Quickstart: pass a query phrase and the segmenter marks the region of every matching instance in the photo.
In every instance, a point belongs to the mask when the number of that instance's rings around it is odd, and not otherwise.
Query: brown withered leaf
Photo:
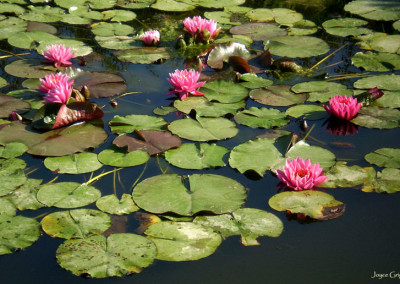
[[[233,70],[242,74],[247,73],[252,73],[252,71],[247,60],[242,57],[238,56],[230,56],[228,60],[228,62],[231,66]]]
[[[162,153],[169,149],[178,147],[182,144],[182,140],[177,136],[168,131],[151,130],[147,130],[137,131],[136,129],[135,133],[139,135],[143,140],[137,139],[127,134],[121,135],[114,139],[113,144],[120,148],[127,147],[127,151],[130,152],[137,150],[141,150],[145,151],[150,155],[154,155]]]

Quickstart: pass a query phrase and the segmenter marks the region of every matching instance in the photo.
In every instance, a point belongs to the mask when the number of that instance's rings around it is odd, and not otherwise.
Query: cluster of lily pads
[[[305,142],[307,135],[289,132],[283,128],[301,121],[305,129],[305,122],[326,119],[327,129],[335,135],[353,135],[361,127],[384,129],[398,128],[400,117],[400,75],[393,71],[399,68],[400,36],[384,34],[365,27],[368,22],[358,18],[342,18],[325,21],[320,28],[296,11],[286,9],[257,9],[241,6],[246,1],[188,0],[84,1],[56,0],[49,5],[47,1],[0,0],[0,38],[14,47],[32,51],[32,58],[14,60],[3,69],[10,75],[27,79],[22,84],[23,89],[11,91],[0,97],[0,182],[0,255],[31,246],[40,236],[41,230],[50,236],[65,239],[56,252],[58,264],[75,274],[96,277],[121,276],[139,272],[156,260],[179,261],[196,260],[211,255],[226,236],[241,235],[243,245],[257,245],[259,236],[279,237],[283,230],[283,224],[275,214],[255,208],[244,208],[248,190],[240,183],[222,175],[194,173],[185,177],[171,172],[141,180],[133,189],[132,194],[125,194],[120,198],[113,194],[104,196],[92,183],[106,174],[147,163],[150,159],[163,158],[175,168],[197,170],[230,166],[243,174],[252,172],[262,178],[268,170],[279,176],[288,160],[303,159],[320,165],[326,177],[314,184],[324,188],[357,187],[366,192],[393,193],[399,191],[400,149],[382,148],[366,155],[365,160],[384,169],[378,172],[372,167],[349,166],[344,162],[338,161],[331,151]],[[194,89],[168,106],[157,107],[152,115],[129,114],[124,116],[116,115],[107,123],[107,128],[98,120],[69,125],[55,125],[59,108],[43,107],[43,95],[37,89],[41,78],[60,71],[74,80],[73,88],[86,99],[108,98],[115,102],[127,87],[122,76],[85,70],[85,57],[94,51],[82,41],[55,36],[57,29],[48,23],[58,22],[81,25],[91,29],[94,41],[121,61],[137,64],[159,64],[171,57],[185,56],[185,65],[197,69],[204,84],[196,85],[201,96],[192,96]],[[268,201],[271,208],[304,218],[323,220],[339,217],[344,213],[345,205],[326,192],[314,190],[293,191],[286,186]],[[125,23],[137,19],[141,9],[180,12],[191,11],[197,7],[210,8],[203,16],[222,25],[212,40],[198,41],[199,33],[191,34],[192,40],[186,36],[181,18],[168,21],[173,28],[162,22],[150,28],[160,32],[143,44],[145,32]],[[353,65],[366,71],[356,75],[365,77],[354,81],[351,75],[338,77],[331,75],[323,79],[319,76],[324,63],[339,48],[311,35],[322,29],[332,37],[351,37],[361,50],[351,58]],[[82,183],[48,181],[30,178],[26,162],[18,157],[25,153],[43,157],[45,167],[57,174],[81,174],[95,171],[107,166],[116,168]],[[344,10],[370,20],[393,21],[393,29],[399,31],[400,5],[395,3],[388,8],[379,1],[355,0],[346,5]],[[337,95],[353,96],[363,103],[359,111],[344,119],[331,118],[322,105]],[[107,233],[115,216],[138,212],[146,225],[143,234],[125,233]],[[78,58],[72,59],[74,67],[55,66],[44,63],[41,56],[51,44],[61,44],[71,48]],[[270,129],[266,133],[229,148],[218,145],[218,141],[234,138],[243,128]],[[39,209],[45,207],[65,209],[48,214],[39,221],[20,215],[18,211]],[[97,154],[86,150],[101,146],[111,136],[113,145]],[[87,121],[90,117],[87,105],[74,108]],[[284,84],[289,76],[303,76],[302,82],[292,85]],[[181,114],[171,121],[162,118],[174,112]],[[316,57],[314,66],[307,66],[307,59]],[[0,89],[9,85],[5,79],[0,78]],[[383,91],[384,95],[374,96],[374,87]],[[82,208],[95,202],[98,210]],[[346,84],[335,83],[334,79],[345,80]],[[264,50],[253,51],[256,45]],[[74,103],[66,103],[70,110]]]

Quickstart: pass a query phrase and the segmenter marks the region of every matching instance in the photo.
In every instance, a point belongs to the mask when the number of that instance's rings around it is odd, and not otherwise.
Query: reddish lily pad
[[[176,148],[182,144],[182,140],[178,136],[174,135],[168,131],[150,130],[144,130],[135,132],[144,140],[137,139],[127,135],[122,135],[113,140],[113,144],[121,148],[128,147],[128,152],[139,150],[145,151],[150,155],[154,155],[162,153],[169,149]]]
[[[69,155],[77,152],[81,152],[88,148],[93,148],[103,143],[107,137],[107,134],[102,127],[98,127],[91,123],[84,123],[56,129],[48,132],[42,133],[33,130],[33,129],[18,122],[14,122],[2,127],[0,131],[0,144],[4,145],[13,142],[19,142],[28,146],[28,153],[33,155],[46,156],[60,156]]]

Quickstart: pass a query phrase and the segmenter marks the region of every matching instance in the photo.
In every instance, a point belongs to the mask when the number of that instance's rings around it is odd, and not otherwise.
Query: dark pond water
[[[0,283],[59,283],[98,283],[102,284],[137,283],[338,283],[395,283],[400,281],[400,248],[398,244],[400,233],[400,194],[365,193],[358,188],[325,189],[334,197],[346,204],[346,212],[339,218],[323,222],[313,221],[301,222],[287,218],[284,213],[273,211],[268,204],[268,199],[277,193],[278,179],[268,172],[262,178],[252,174],[244,175],[227,166],[217,169],[196,171],[196,173],[213,173],[233,178],[243,184],[249,191],[245,207],[263,209],[276,214],[284,223],[284,231],[279,238],[259,237],[260,246],[245,247],[240,242],[240,238],[236,236],[225,239],[215,253],[204,259],[188,262],[174,262],[158,261],[138,274],[123,278],[86,279],[75,276],[58,265],[55,258],[55,252],[62,241],[43,234],[35,244],[24,250],[0,257]],[[106,124],[114,115],[143,114],[152,115],[155,107],[168,105],[173,101],[165,95],[169,87],[166,77],[176,69],[183,69],[183,58],[172,58],[161,64],[142,65],[118,62],[110,52],[96,45],[89,31],[82,27],[77,28],[58,23],[54,25],[66,36],[81,38],[103,56],[101,60],[88,60],[87,69],[114,72],[123,76],[128,86],[127,92],[141,92],[118,99],[119,107],[114,110],[108,103],[108,99],[99,99],[95,102],[104,107],[105,115],[103,120]],[[348,161],[349,165],[372,166],[363,159],[366,154],[378,148],[386,147],[399,148],[400,130],[396,129],[388,130],[374,130],[360,127],[357,134],[345,136],[334,136],[327,130],[323,120],[309,122],[316,125],[307,141],[312,145],[321,146],[333,152],[339,160]],[[319,25],[324,21],[342,14],[343,1],[326,1],[325,9],[297,1],[297,5],[289,1],[248,1],[246,5],[254,7],[284,7],[294,9]],[[122,185],[117,183],[117,194],[130,193],[129,188],[144,171],[142,179],[163,173],[162,169],[168,168],[168,173],[191,174],[192,171],[172,167],[162,159],[151,158],[145,170],[143,165],[125,169],[120,171]],[[328,59],[327,65],[342,62],[324,70],[328,75],[360,71],[351,64],[351,57],[358,49],[351,39],[330,36],[321,31],[316,34],[327,41],[333,50],[347,43],[349,45]],[[252,129],[239,125],[240,132],[238,136],[218,144],[231,148],[265,132],[261,129]],[[40,169],[29,176],[47,181],[56,177],[44,168],[42,158],[23,155],[29,167]],[[151,28],[152,21],[173,17],[185,17],[178,13],[167,13],[151,10],[137,13],[139,19]],[[15,58],[0,60],[0,75],[15,84],[2,89],[3,92],[21,88],[21,79],[13,78],[2,70]],[[113,193],[113,178],[110,174],[94,184],[104,195]],[[134,233],[139,224],[132,213],[126,218],[125,230]],[[76,176],[60,175],[58,181],[70,181],[85,182],[90,174]],[[46,209],[22,212],[23,216],[36,217],[56,210]],[[284,128],[302,135],[299,125],[294,119]],[[3,40],[0,44],[0,49],[15,52],[23,51],[12,47]],[[111,134],[106,143],[93,152],[98,153],[110,145],[115,135]],[[292,84],[308,79],[297,77],[278,82]],[[380,280],[372,277],[376,274],[393,274]],[[333,142],[348,143],[354,147],[339,147]],[[316,59],[300,61],[301,64],[313,65]],[[200,15],[204,10],[197,10],[184,16]],[[355,80],[348,79],[340,82],[350,86]],[[249,99],[246,106],[261,106]],[[170,114],[165,119],[169,121],[176,119],[175,114]],[[385,28],[384,23],[372,23],[377,28]],[[37,57],[34,52],[28,57]],[[140,25],[135,20],[132,25]],[[94,204],[87,208],[96,208]],[[0,50],[0,55],[6,54]]]

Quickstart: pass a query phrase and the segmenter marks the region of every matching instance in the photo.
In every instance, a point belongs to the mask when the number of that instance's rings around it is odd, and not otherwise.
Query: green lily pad
[[[295,36],[295,35],[300,36],[304,36],[313,34],[317,32],[319,30],[318,29],[315,23],[309,20],[302,20],[295,23],[291,26],[289,27],[288,31],[288,35]]]
[[[260,236],[279,237],[283,230],[283,225],[280,219],[273,214],[259,209],[249,208],[243,208],[235,211],[230,214],[226,214],[215,216],[199,216],[194,219],[194,223],[197,223],[207,227],[211,227],[215,231],[220,233],[223,237],[227,237],[235,235],[241,235],[242,239],[241,241],[244,246],[259,245],[257,238]]]
[[[182,138],[195,141],[201,141],[220,140],[233,137],[238,134],[238,130],[234,122],[224,118],[209,118],[197,117],[197,120],[189,118],[177,120],[172,122],[168,127],[168,128],[172,133],[177,135]]]
[[[0,216],[4,215],[9,216],[15,216],[17,210],[13,203],[9,200],[5,198],[0,198]]]
[[[180,12],[190,11],[196,8],[195,7],[194,5],[188,4],[183,1],[167,0],[157,0],[153,5],[152,3],[151,8],[163,11]]]
[[[303,19],[303,15],[291,9],[281,8],[268,9],[262,8],[252,10],[245,14],[251,21],[264,22],[269,22],[274,19],[276,23],[285,26],[291,26],[295,23]]]
[[[318,120],[323,118],[327,116],[328,114],[322,106],[307,104],[301,104],[303,105],[298,105],[291,107],[290,108],[286,110],[286,115],[297,118],[302,117],[306,120]]]
[[[166,106],[161,106],[163,107],[158,107],[153,110],[153,113],[157,115],[163,116],[169,114],[173,112],[175,112],[178,110],[174,107]]]
[[[35,210],[46,206],[38,201],[36,196],[40,186],[43,180],[37,179],[32,179],[30,178],[25,181],[23,185],[22,185],[12,192],[12,194],[8,197],[18,209],[19,210]]]
[[[393,28],[398,31],[400,31],[400,20],[397,20],[397,21],[393,23]]]
[[[219,8],[232,7],[243,4],[247,1],[243,0],[199,0],[201,1],[195,0],[185,0],[182,2],[191,3],[192,3],[196,5],[208,8]]]
[[[3,78],[0,77],[0,88],[1,88],[8,85],[7,81]]]
[[[11,13],[18,15],[25,13],[25,9],[22,7],[18,5],[14,4],[6,3],[2,3],[1,7],[0,8],[0,14]]]
[[[370,47],[375,50],[380,52],[395,53],[400,54],[400,35],[388,35],[384,37],[377,37],[372,39],[369,43]]]
[[[134,189],[132,194],[134,202],[141,208],[149,212],[157,214],[171,212],[184,216],[191,216],[202,211],[207,211],[219,214],[230,212],[239,208],[244,203],[246,196],[246,191],[243,185],[232,179],[223,176],[208,174],[194,174],[184,178],[175,174],[163,174],[146,179],[138,184]]]
[[[85,206],[94,202],[101,196],[101,192],[93,186],[89,186],[85,184],[81,184],[74,182],[60,182],[58,183],[42,185],[37,193],[37,197],[38,201],[48,206],[52,206],[60,208],[75,208]]]
[[[62,9],[58,7],[42,6],[33,6],[31,5],[27,7],[30,11],[21,15],[19,15],[20,18],[27,21],[46,22],[56,22],[61,20],[65,11],[65,10]]]
[[[219,117],[223,116],[227,114],[234,114],[240,109],[246,106],[244,101],[240,101],[233,103],[225,103],[211,102],[204,97],[189,97],[182,101],[178,100],[174,101],[174,106],[177,110],[182,112],[188,114],[193,110],[195,111],[197,116],[215,117]]]
[[[361,52],[356,53],[352,58],[352,64],[359,68],[368,71],[374,71],[383,72],[400,69],[400,55],[389,53],[374,53],[369,51],[365,53]]]
[[[24,59],[20,60],[17,60],[5,66],[5,71],[9,74],[13,76],[25,78],[43,78],[47,75],[55,72],[56,71],[55,67],[48,65],[44,65],[41,60],[37,59]]]
[[[38,222],[34,219],[21,216],[15,216],[15,217],[4,215],[0,215],[0,255],[8,254],[14,251],[19,249],[23,249],[32,245],[40,236],[40,227]]]
[[[226,11],[214,11],[206,12],[204,13],[204,17],[208,19],[212,19],[221,25],[239,25],[242,23],[235,21],[231,21],[232,13],[228,11],[224,10]],[[218,39],[216,42],[220,43],[220,41]]]
[[[205,143],[198,144],[184,143],[179,148],[168,150],[165,154],[165,159],[170,163],[175,166],[182,168],[189,169],[201,169],[213,167],[220,167],[225,166],[226,162],[223,157],[230,151],[227,148],[213,144],[209,144]]]
[[[274,144],[276,140],[272,139],[266,139],[261,138],[249,141],[239,145],[232,149],[229,160],[230,167],[237,169],[241,174],[249,170],[253,170],[254,171],[261,176],[263,176],[266,170],[273,169],[277,163],[283,159],[282,155],[279,151]]]
[[[0,196],[4,196],[9,194],[19,187],[24,184],[27,178],[24,174],[23,170],[14,170],[16,171],[11,170],[11,171],[7,169],[4,165],[4,163],[3,162],[1,166],[0,179],[0,184],[2,185],[0,188]]]
[[[90,123],[83,123],[66,127],[60,128],[42,133],[34,131],[29,127],[17,122],[14,122],[0,129],[0,144],[3,145],[13,142],[17,142],[25,144],[28,148],[28,153],[33,155],[46,156],[63,156],[73,154],[77,152],[82,152],[87,148],[92,147],[94,148],[103,143],[107,137],[107,134],[103,128]],[[59,146],[63,144],[63,148]]]
[[[375,87],[377,87],[382,90],[389,90],[393,91],[396,90],[400,90],[400,75],[390,74],[392,75],[377,75],[364,78],[358,80],[354,83],[354,87],[358,89],[371,89]]]
[[[290,90],[290,85],[273,85],[275,86],[270,86],[258,89],[252,90],[249,95],[253,99],[259,103],[266,105],[275,106],[288,106],[296,104],[304,103],[306,99],[306,95],[302,93],[296,94]]]
[[[96,36],[95,39],[99,45],[105,48],[112,49],[131,49],[135,46],[133,44],[137,40],[133,37],[125,36],[109,36],[105,37],[101,36]]]
[[[125,36],[134,33],[134,29],[130,26],[125,24],[117,23],[105,23],[104,22],[93,25],[92,30],[93,34],[97,36],[109,37],[110,36]]]
[[[325,21],[322,25],[327,33],[338,36],[346,37],[347,36],[356,36],[364,34],[370,34],[374,32],[367,28],[361,27],[368,24],[368,22],[364,20],[353,18],[340,18],[338,19],[333,19]]]
[[[285,113],[279,111],[279,110],[271,108],[261,108],[251,107],[246,110],[241,111],[234,116],[235,121],[240,124],[248,126],[254,128],[259,128],[257,127],[266,128],[279,127],[287,124],[289,121]]]
[[[17,33],[26,31],[27,24],[24,20],[14,17],[9,17],[4,19],[0,19],[0,40],[8,38],[13,35]]]
[[[217,80],[215,81],[208,82],[201,87],[200,90],[208,100],[213,101],[217,101],[221,103],[227,103],[225,104],[235,103],[244,100],[248,95],[249,91],[244,87],[238,84],[231,81]]]
[[[117,1],[117,6],[119,6],[126,9],[142,9],[147,8],[157,0],[126,0],[128,1],[118,2]]]
[[[100,152],[98,156],[98,160],[102,163],[106,165],[117,167],[130,167],[140,165],[146,163],[150,157],[148,153],[142,150],[138,150],[126,153],[128,152],[121,149],[115,148],[107,149]]]
[[[365,160],[372,164],[373,164],[377,165],[381,167],[396,168],[400,168],[400,149],[390,148],[382,148],[378,149],[373,152],[369,153],[365,156]]]
[[[326,42],[321,39],[315,37],[305,36],[276,36],[264,41],[264,49],[267,50],[268,48],[271,54],[281,56],[283,57],[296,58],[298,57],[303,58],[321,55],[326,53],[330,50],[329,46]]]
[[[399,169],[391,168],[385,168],[381,171],[383,172],[378,172],[376,175],[376,179],[370,181],[370,184],[367,184],[368,190],[365,190],[365,186],[362,191],[367,191],[369,192],[373,190],[374,191],[380,193],[396,193],[400,191],[400,171]]]
[[[221,236],[210,228],[208,228],[198,224],[187,222],[176,222],[166,221],[153,224],[145,231],[147,238],[154,242],[157,248],[157,259],[168,261],[190,261],[204,258],[212,254],[222,242]]]
[[[86,5],[93,9],[99,9],[99,10],[112,8],[116,5],[116,0],[55,0],[55,2],[58,6],[69,9],[75,6]]]
[[[283,36],[288,33],[283,29],[274,24],[268,23],[248,23],[242,25],[233,27],[229,30],[231,34],[236,35],[245,35],[251,37],[255,41],[264,41],[277,36]]]
[[[342,215],[345,210],[345,204],[337,200],[331,195],[320,191],[305,190],[301,191],[288,191],[279,193],[271,197],[268,203],[274,209],[278,211],[289,211],[292,213],[302,213],[314,219],[320,220],[324,220],[336,218]]]
[[[367,170],[357,165],[349,166],[346,165],[346,162],[337,162],[326,174],[327,178],[321,186],[330,188],[343,187],[353,187],[362,184],[367,180],[369,176]]]
[[[33,31],[31,32],[22,32],[12,35],[8,38],[8,43],[13,46],[20,48],[27,49],[34,49],[38,47],[40,43],[41,42],[45,40],[50,41],[60,40],[57,36],[41,31]]]
[[[85,56],[90,54],[94,50],[89,46],[85,45],[85,43],[81,41],[72,39],[56,39],[52,40],[47,39],[40,41],[40,45],[36,48],[37,52],[41,54],[43,53],[43,51],[47,49],[47,46],[54,44],[61,44],[68,47],[71,47],[72,51],[75,55],[75,57],[80,56]]]
[[[253,89],[265,87],[269,86],[273,84],[273,81],[260,77],[253,73],[245,73],[240,76],[240,80],[245,81],[245,82],[240,83],[241,86],[245,86],[244,87]]]
[[[102,278],[116,276],[123,276],[141,272],[142,269],[152,264],[157,254],[157,249],[153,242],[142,236],[134,234],[123,233],[119,234],[112,234],[107,238],[102,235],[93,236],[83,239],[74,239],[66,241],[58,247],[56,254],[58,262],[60,266],[78,276],[87,275],[93,278]]]
[[[96,154],[92,153],[79,153],[77,154],[60,157],[47,157],[44,161],[45,167],[52,171],[57,171],[59,173],[78,174],[92,172],[97,170],[103,166],[98,160]]]
[[[400,108],[400,91],[396,91],[392,92],[390,91],[385,91],[384,96],[374,101],[371,105],[374,106],[390,108]]]
[[[15,158],[16,157],[20,156],[26,152],[28,148],[27,147],[26,145],[21,143],[15,142],[11,143],[9,143],[4,146],[6,147],[0,147],[0,157],[7,159]]]
[[[380,20],[385,21],[389,21],[398,20],[400,17],[400,5],[397,1],[377,0],[356,0],[352,1],[344,6],[344,10],[351,13],[358,15],[367,19],[375,20],[380,21]]]
[[[114,53],[118,58],[120,60],[124,62],[129,62],[137,64],[150,64],[162,59],[169,59],[170,56],[166,48],[162,47],[150,47],[146,46],[146,47],[118,51]]]
[[[355,118],[350,121],[358,125],[369,128],[386,129],[390,129],[399,127],[400,112],[399,110],[390,108],[382,108],[375,106],[371,106],[367,107],[362,107]]]
[[[9,159],[0,159],[0,170],[1,168],[0,175],[6,176],[20,170],[22,170],[26,168],[26,163],[24,160],[17,158],[13,158]]]
[[[110,214],[119,215],[129,214],[133,212],[138,211],[139,209],[134,203],[131,195],[130,194],[126,194],[124,193],[121,198],[122,199],[118,199],[114,194],[103,196],[96,201],[96,206],[102,211]]]
[[[123,117],[116,115],[109,123],[110,128],[112,132],[119,134],[131,133],[137,130],[163,130],[167,124],[163,118],[153,116],[143,115],[128,115]]]
[[[310,159],[313,164],[319,163],[320,167],[321,167],[325,170],[329,169],[329,168],[335,164],[336,157],[332,152],[326,149],[322,148],[318,146],[311,146],[305,142],[301,140],[301,141],[297,142],[294,146],[290,148],[286,155],[286,158],[293,159],[299,157],[303,159],[303,160]]]
[[[291,90],[296,93],[309,93],[308,101],[315,102],[317,101],[322,102],[326,102],[330,100],[330,98],[335,96],[339,94],[348,96],[352,95],[352,90],[348,89],[345,85],[337,83],[332,82],[320,81],[313,81],[307,82],[299,83],[293,86]]]
[[[111,220],[109,216],[101,211],[90,209],[74,209],[76,210],[54,212],[45,216],[41,222],[42,228],[44,232],[53,237],[68,239],[75,238],[85,238],[92,235],[97,235],[101,234],[109,228],[111,224]]]
[[[137,16],[134,12],[125,10],[107,10],[109,11],[104,11],[101,13],[105,16],[104,17],[105,20],[109,20],[113,22],[127,22],[136,19],[136,15]]]

